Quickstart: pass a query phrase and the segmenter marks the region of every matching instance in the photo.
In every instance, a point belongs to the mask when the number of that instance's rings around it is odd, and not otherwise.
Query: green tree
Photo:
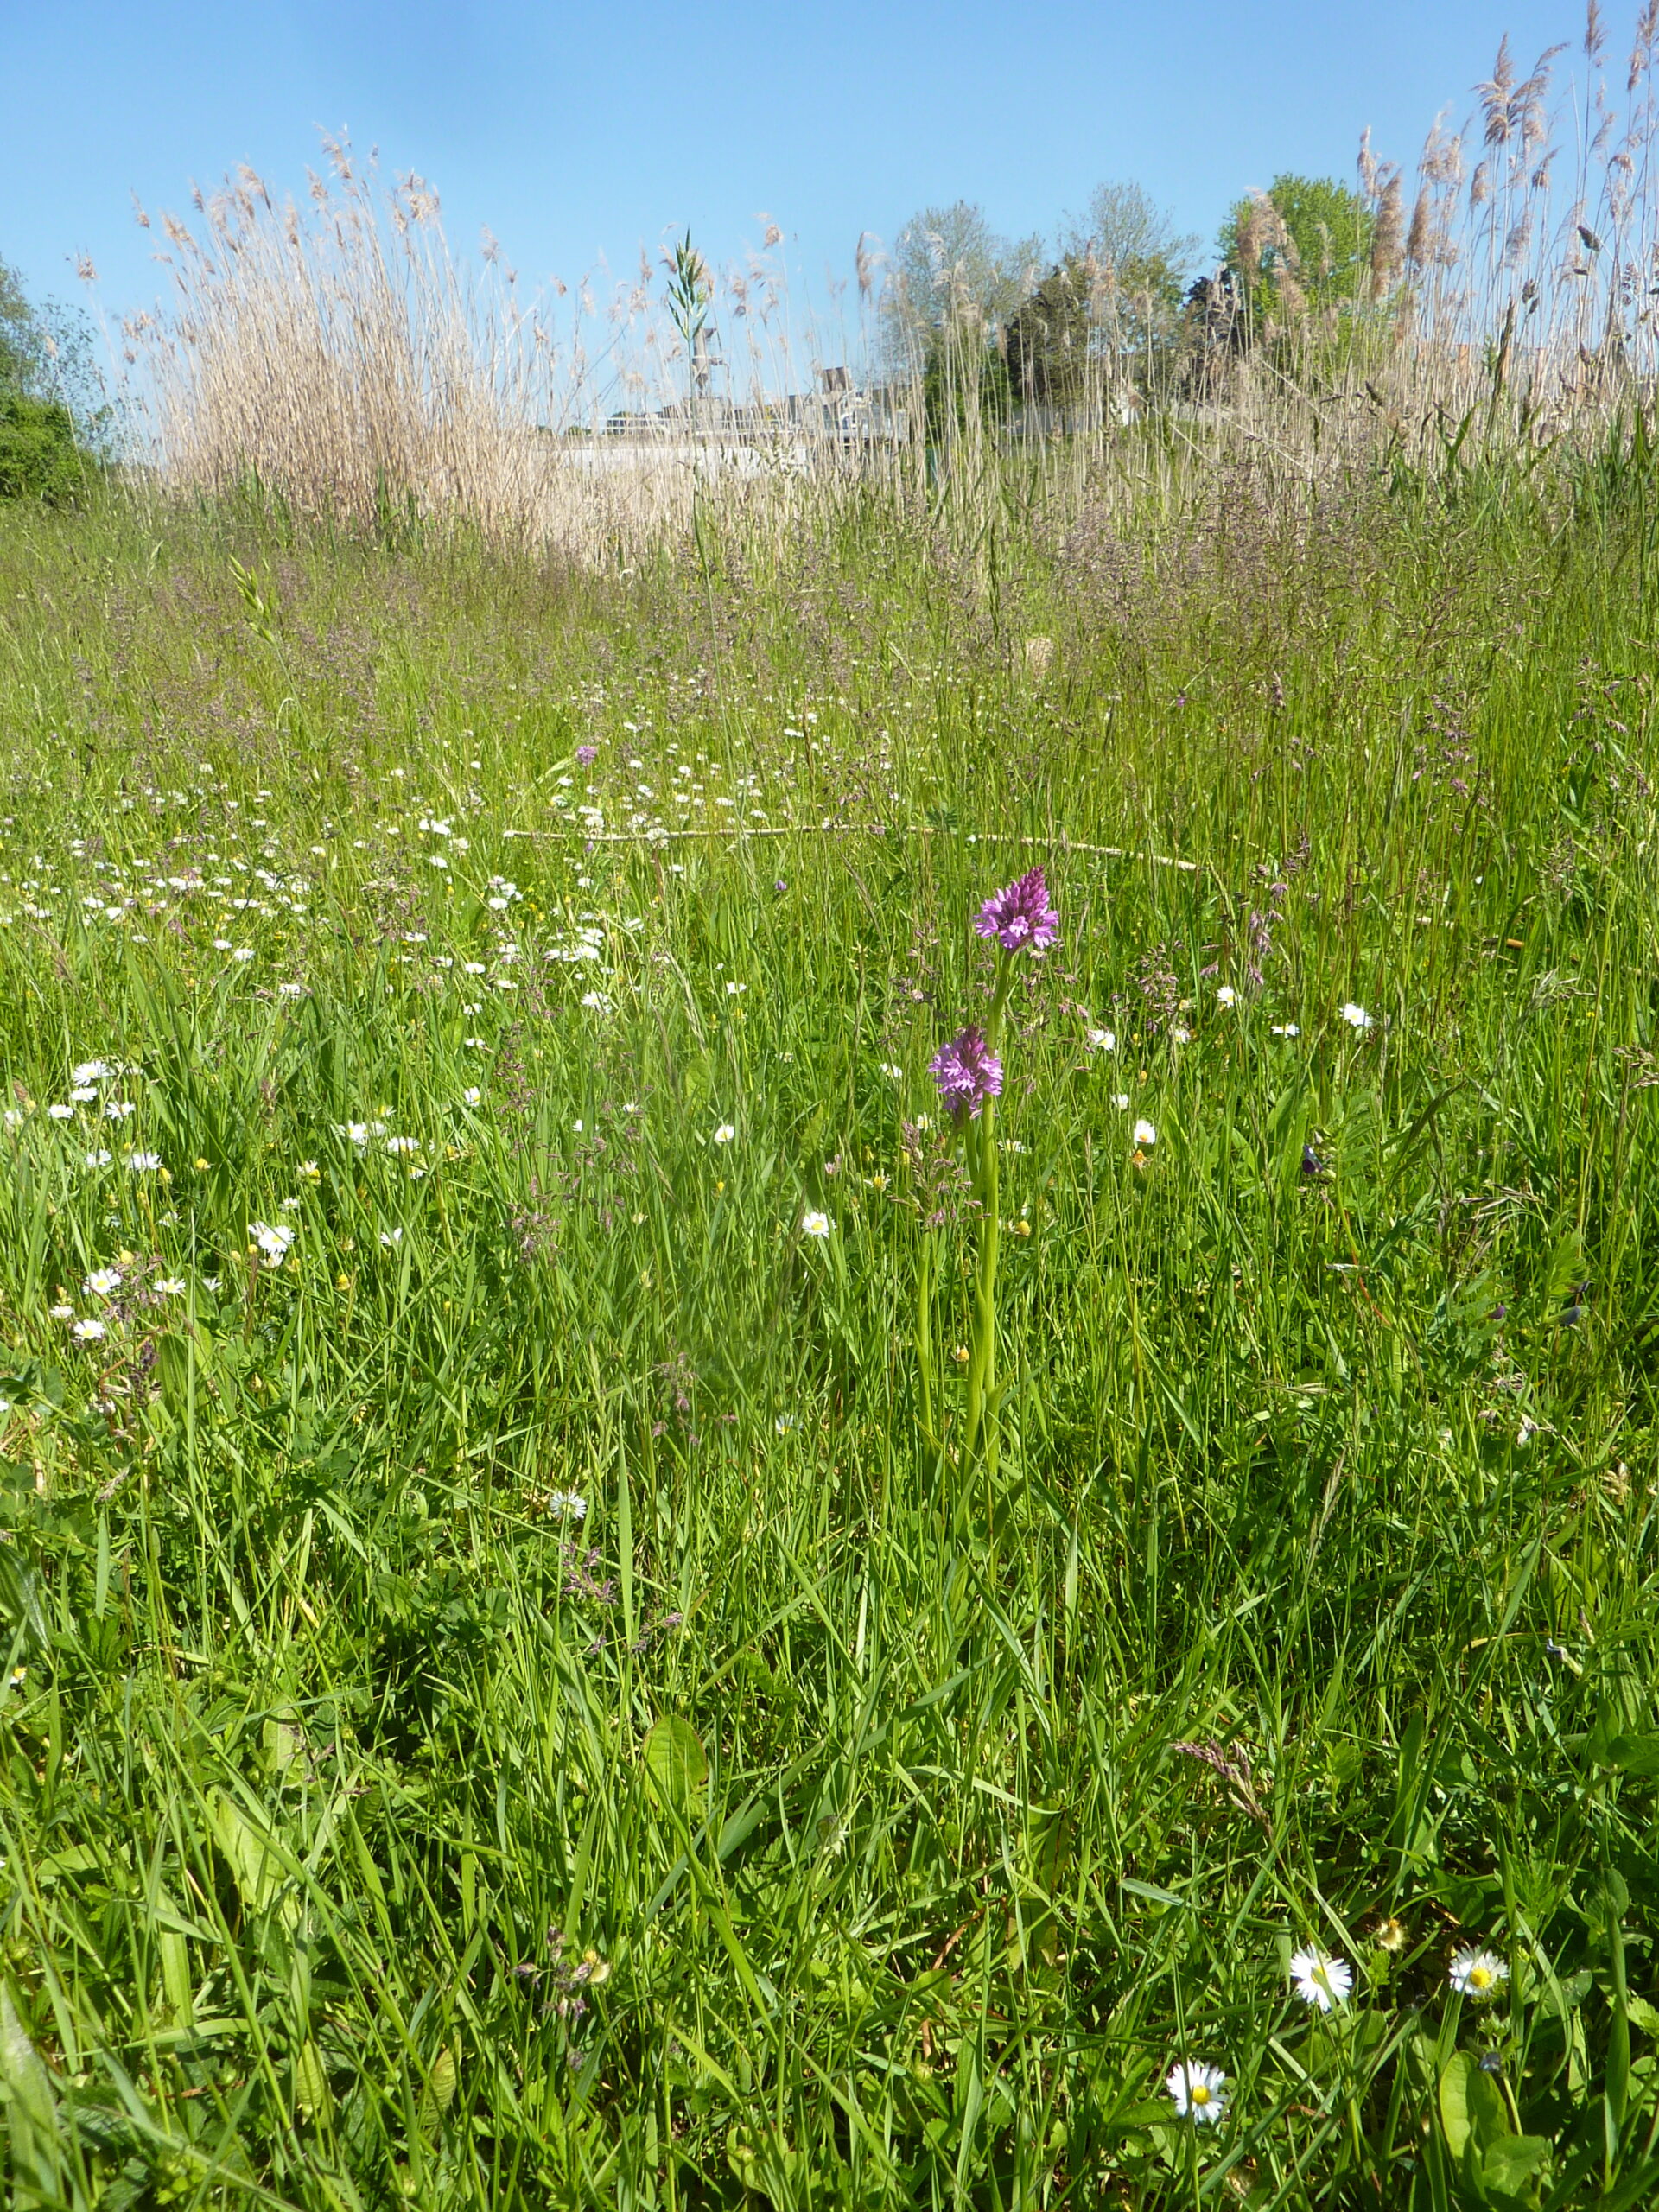
[[[1286,174],[1275,178],[1268,193],[1250,194],[1236,204],[1224,226],[1218,241],[1222,259],[1253,313],[1294,315],[1306,306],[1322,307],[1361,302],[1367,293],[1375,217],[1360,193],[1336,180]]]
[[[962,201],[920,210],[899,232],[880,302],[882,349],[890,368],[905,374],[923,367],[943,346],[976,352],[997,341],[1027,292],[1045,256],[1039,238],[1009,240],[995,232],[980,207]]]
[[[1108,181],[1096,186],[1081,215],[1069,217],[1062,231],[1063,263],[1071,292],[1085,303],[1089,328],[1089,356],[1115,380],[1133,381],[1148,394],[1166,384],[1180,340],[1185,289],[1200,245],[1197,236],[1180,232],[1173,218],[1136,182]]]
[[[91,363],[91,342],[85,321],[57,308],[39,310],[29,302],[16,270],[0,261],[0,498],[29,498],[59,505],[83,489],[99,458],[96,449],[109,436],[110,414]]]
[[[930,437],[938,440],[977,422],[1005,421],[1013,399],[1004,346],[1008,325],[1031,286],[1044,251],[1039,238],[1009,240],[993,231],[981,207],[959,200],[949,207],[924,208],[900,231],[880,302],[880,348],[888,373],[920,380]]]
[[[1077,406],[1087,393],[1092,344],[1090,272],[1080,261],[1071,260],[1055,267],[1020,306],[1007,327],[1005,356],[1012,396],[1023,403],[1058,407]]]

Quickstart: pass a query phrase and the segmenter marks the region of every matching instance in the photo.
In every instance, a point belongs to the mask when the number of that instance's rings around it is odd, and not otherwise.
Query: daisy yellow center
[[[1491,1970],[1484,1966],[1476,1965],[1470,1969],[1469,1979],[1471,1988],[1484,1991],[1492,1984],[1493,1977]]]
[[[1198,2106],[1206,2106],[1210,2101],[1211,2094],[1206,2084],[1199,2083],[1193,2086],[1190,2093],[1192,2101]]]

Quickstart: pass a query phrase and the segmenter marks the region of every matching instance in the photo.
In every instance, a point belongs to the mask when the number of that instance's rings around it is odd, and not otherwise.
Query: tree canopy
[[[0,498],[30,498],[57,505],[83,488],[108,429],[110,415],[92,359],[91,334],[84,318],[50,305],[44,311],[30,303],[16,270],[0,260]]]
[[[1040,237],[1007,239],[993,230],[982,207],[960,200],[947,207],[925,207],[899,232],[881,302],[884,349],[891,366],[901,370],[925,363],[942,340],[993,342],[1020,305],[1046,257]]]
[[[1288,312],[1306,304],[1322,306],[1361,299],[1368,281],[1374,216],[1361,193],[1338,181],[1285,174],[1275,178],[1266,194],[1252,194],[1235,204],[1217,240],[1224,264],[1249,296],[1259,295]]]

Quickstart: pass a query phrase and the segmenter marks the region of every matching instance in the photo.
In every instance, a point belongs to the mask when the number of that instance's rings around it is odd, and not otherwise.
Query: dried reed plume
[[[324,143],[327,175],[311,175],[308,207],[277,202],[259,177],[245,168],[212,195],[194,192],[194,223],[162,215],[172,297],[159,312],[132,316],[124,326],[131,414],[144,433],[148,460],[168,485],[217,493],[252,480],[301,512],[372,527],[391,513],[463,517],[490,537],[595,550],[687,521],[699,470],[725,467],[745,498],[776,481],[799,444],[746,435],[741,452],[687,441],[691,424],[670,416],[633,424],[635,442],[654,432],[652,453],[629,452],[626,467],[592,435],[619,405],[638,410],[683,386],[683,346],[652,315],[651,266],[601,306],[586,280],[563,339],[556,334],[544,302],[525,301],[495,238],[484,232],[481,276],[468,276],[448,249],[436,192],[414,174],[389,185],[341,139]],[[758,304],[740,276],[724,301],[743,332],[751,386],[792,377],[774,270],[762,261]]]
[[[193,219],[159,218],[172,297],[125,326],[135,387],[158,473],[170,484],[218,491],[252,476],[302,509],[372,524],[392,506],[467,518],[492,536],[563,544],[590,555],[688,521],[696,489],[717,477],[720,513],[789,516],[849,474],[966,513],[999,475],[977,465],[1022,435],[1051,498],[1096,500],[1112,482],[1131,503],[1184,468],[1199,486],[1215,461],[1300,485],[1373,466],[1380,441],[1430,469],[1445,464],[1448,428],[1475,426],[1458,451],[1592,442],[1656,393],[1659,228],[1653,191],[1659,0],[1643,0],[1622,86],[1605,80],[1608,35],[1598,0],[1589,0],[1574,82],[1557,82],[1564,47],[1552,46],[1522,75],[1506,37],[1462,130],[1433,124],[1413,174],[1361,143],[1357,177],[1370,222],[1357,260],[1344,272],[1323,237],[1304,263],[1269,196],[1252,194],[1239,219],[1234,268],[1206,281],[1154,345],[1109,259],[1090,251],[1080,264],[1081,335],[1057,325],[1075,363],[1064,406],[1028,405],[1010,422],[974,402],[973,387],[1007,352],[1006,334],[936,238],[932,280],[963,402],[925,413],[918,348],[906,392],[890,377],[878,434],[849,435],[840,397],[872,349],[868,333],[826,321],[798,335],[776,223],[766,217],[760,249],[711,285],[709,334],[697,357],[658,302],[649,256],[635,278],[586,277],[552,302],[524,300],[497,243],[486,234],[480,275],[466,276],[446,244],[435,193],[416,175],[387,187],[338,141],[303,209],[277,200],[250,170],[194,200]],[[918,306],[867,233],[855,255],[856,313],[912,327]],[[801,392],[828,364],[817,433]],[[1162,413],[1176,438],[1139,440],[1135,418]],[[918,429],[925,418],[944,458],[930,463]],[[621,409],[627,438],[597,435]]]

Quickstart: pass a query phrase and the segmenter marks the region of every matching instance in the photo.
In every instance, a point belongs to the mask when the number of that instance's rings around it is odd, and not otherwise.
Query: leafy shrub
[[[0,391],[0,499],[27,498],[53,505],[62,504],[85,489],[92,463],[77,442],[73,420],[67,408],[55,402],[33,398],[19,391]]]

